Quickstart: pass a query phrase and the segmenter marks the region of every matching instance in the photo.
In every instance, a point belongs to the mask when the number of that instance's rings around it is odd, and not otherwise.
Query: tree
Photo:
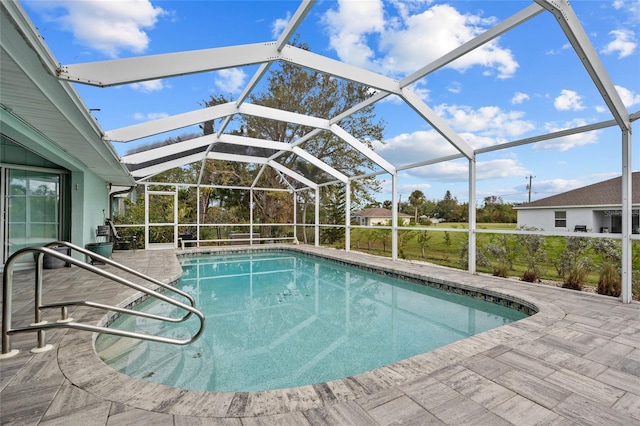
[[[372,94],[370,88],[356,83],[339,79],[313,70],[302,68],[294,64],[285,62],[273,65],[264,91],[252,94],[249,99],[250,103],[316,117],[334,117],[369,98]],[[351,176],[361,174],[374,167],[374,163],[331,132],[321,132],[301,145],[303,149],[341,172]],[[248,137],[288,143],[292,143],[308,133],[313,129],[304,125],[252,116],[242,116],[238,127]],[[384,122],[375,118],[375,105],[370,105],[335,123],[370,148],[373,148],[373,142],[383,140]],[[351,198],[353,206],[362,206],[375,201],[371,194],[379,191],[379,183],[374,177],[351,182],[352,191]],[[277,162],[303,175],[308,175],[312,166],[305,170],[300,166],[304,163],[293,153],[278,153],[274,151],[266,156],[277,155]],[[282,176],[267,166],[260,177],[260,187],[280,187]],[[269,206],[275,199],[263,195],[259,207],[264,221],[271,221],[270,213],[276,211]],[[316,181],[325,181],[335,179],[321,170],[316,170],[311,173]],[[225,99],[220,96],[212,96],[210,100],[205,102],[205,107],[221,103]],[[294,41],[294,45],[308,50],[307,46]],[[298,182],[290,182],[294,186],[299,186]],[[206,124],[205,131],[213,125]]]
[[[419,231],[418,238],[418,242],[420,246],[421,250],[421,255],[424,260],[425,257],[425,249],[427,246],[432,237],[431,233],[430,233],[426,230],[421,230],[423,231]]]
[[[409,197],[409,203],[414,209],[414,221],[417,225],[418,221],[418,213],[421,206],[426,202],[426,198],[423,192],[419,190],[414,190]]]
[[[346,208],[345,204],[346,198],[345,190],[344,186],[337,187],[335,186],[328,186],[327,190],[329,201],[325,206],[326,219],[326,223],[338,225],[344,225],[345,223]],[[344,228],[338,228],[328,227],[322,229],[321,240],[330,244],[334,244],[344,238]]]
[[[517,223],[517,212],[513,209],[513,205],[508,203],[504,203],[500,196],[489,196],[484,198],[483,207],[478,210],[477,217],[477,221],[483,223]]]
[[[438,201],[436,211],[439,217],[446,221],[450,222],[454,222],[459,220],[459,206],[457,198],[453,197],[450,191],[447,190],[442,200]]]

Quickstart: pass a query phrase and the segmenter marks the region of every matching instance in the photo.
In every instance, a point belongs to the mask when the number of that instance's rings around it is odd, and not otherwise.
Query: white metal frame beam
[[[542,13],[545,10],[540,6],[535,4],[529,6],[516,14],[498,24],[476,37],[463,44],[424,67],[406,77],[400,81],[400,87],[403,88],[419,80],[429,74],[445,66],[468,53],[485,44],[524,22]]]
[[[178,154],[196,148],[207,146],[217,141],[217,135],[206,135],[204,136],[173,144],[150,149],[121,157],[121,161],[126,164],[138,164],[146,162],[154,158],[162,158]],[[201,157],[198,161],[204,159],[205,153],[203,150]]]
[[[561,28],[586,69],[589,75],[609,108],[620,128],[624,131],[630,131],[631,127],[628,112],[618,93],[608,75],[600,59],[573,10],[570,6],[568,0],[533,0],[553,14],[556,18]]]
[[[356,82],[387,92],[399,93],[400,88],[397,80],[290,45],[285,45],[281,50],[276,42],[259,43],[173,53],[118,59],[95,62],[65,65],[58,68],[58,78],[69,81],[102,87],[107,87],[138,82],[218,70],[242,66],[268,63],[280,60],[292,63],[324,73]]]
[[[342,128],[336,124],[332,124],[329,129],[338,137],[346,142],[361,153],[386,171],[392,174],[395,173],[396,168],[393,165],[376,153],[370,148]]]
[[[276,170],[283,173],[305,185],[315,190],[318,187],[316,183],[310,180],[288,168],[278,163],[273,160],[269,160],[267,164]]]
[[[151,166],[132,171],[131,172],[132,176],[138,179],[144,178],[153,175],[160,173],[171,168],[179,167],[198,161],[202,160],[202,154],[192,154],[194,155],[189,155]]]
[[[103,87],[107,87],[138,82],[218,70],[241,66],[266,63],[280,59],[281,55],[275,42],[260,43],[231,46],[163,54],[117,59],[60,66],[58,70],[58,77],[63,80]]]
[[[105,132],[104,139],[115,142],[129,142],[147,137],[198,124],[215,119],[233,115],[237,113],[237,105],[233,102],[222,104],[183,113],[134,125],[116,129]]]
[[[441,118],[430,108],[411,90],[407,88],[403,88],[401,97],[426,121],[442,136],[448,141],[462,154],[467,158],[470,159],[474,157],[473,148],[465,141]]]

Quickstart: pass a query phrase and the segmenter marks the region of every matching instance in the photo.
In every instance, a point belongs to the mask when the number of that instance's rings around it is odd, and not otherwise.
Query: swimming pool
[[[187,389],[221,391],[251,391],[284,388],[327,381],[360,373],[421,353],[525,317],[524,313],[492,303],[346,266],[330,261],[286,251],[184,256],[182,262],[184,273],[179,287],[195,296],[197,306],[206,314],[207,324],[203,337],[193,344],[183,347],[102,336],[96,341],[96,349],[112,368],[134,377]],[[192,333],[196,324],[167,325],[139,318],[121,317],[111,326],[179,337]],[[166,315],[174,308],[163,303],[145,302],[139,308]]]

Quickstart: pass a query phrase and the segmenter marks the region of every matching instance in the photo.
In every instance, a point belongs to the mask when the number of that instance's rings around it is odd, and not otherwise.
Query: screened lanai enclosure
[[[172,143],[157,144],[121,157],[140,186],[134,189],[112,188],[113,210],[121,235],[136,235],[144,247],[243,243],[290,242],[320,245],[326,238],[347,251],[352,248],[352,231],[365,226],[352,224],[352,213],[366,204],[366,196],[379,190],[379,178],[390,182],[392,216],[388,226],[378,227],[389,230],[391,258],[398,259],[399,232],[406,228],[398,222],[399,173],[455,162],[468,185],[467,227],[448,230],[467,234],[468,272],[476,273],[476,236],[484,232],[527,232],[479,230],[476,222],[477,163],[481,158],[518,147],[603,129],[617,129],[614,150],[622,177],[621,192],[622,232],[616,235],[587,232],[582,237],[620,239],[622,246],[622,302],[630,303],[632,287],[632,242],[640,237],[632,233],[631,142],[632,124],[640,114],[628,111],[574,10],[566,0],[539,0],[517,3],[522,9],[429,63],[424,63],[400,80],[312,52],[295,37],[313,11],[315,1],[303,1],[275,41],[59,66],[58,78],[81,84],[108,87],[248,66],[257,68],[239,97],[213,97],[202,108],[104,132],[104,139],[115,144],[169,137]],[[608,119],[595,123],[586,123],[524,139],[506,139],[486,147],[460,135],[415,89],[415,84],[512,31],[530,31],[531,43],[536,43],[536,20],[555,19],[561,43],[571,47],[580,66],[570,72],[587,77],[606,106]],[[441,153],[399,165],[385,158],[384,150],[374,149],[381,137],[374,125],[367,129],[358,124],[380,103],[393,103],[422,119],[424,128],[436,131]],[[284,75],[294,76],[298,85],[303,77],[315,81],[300,99],[288,91],[290,81],[276,81]],[[267,102],[256,89],[266,85],[281,91]],[[174,137],[176,130],[200,126],[201,132],[190,137]],[[309,104],[314,103],[328,115],[308,115]],[[543,235],[570,235],[566,232],[544,231]],[[544,75],[535,84],[544,88]],[[486,86],[486,96],[491,96],[491,86]],[[504,84],[498,78],[492,84]],[[340,93],[339,99],[330,95]]]

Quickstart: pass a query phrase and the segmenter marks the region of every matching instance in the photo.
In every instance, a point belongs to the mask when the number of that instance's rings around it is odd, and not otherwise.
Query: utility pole
[[[532,185],[532,179],[535,177],[531,175],[527,178],[529,179],[529,183],[526,186],[527,191],[528,189],[528,203],[532,202],[531,201]]]

